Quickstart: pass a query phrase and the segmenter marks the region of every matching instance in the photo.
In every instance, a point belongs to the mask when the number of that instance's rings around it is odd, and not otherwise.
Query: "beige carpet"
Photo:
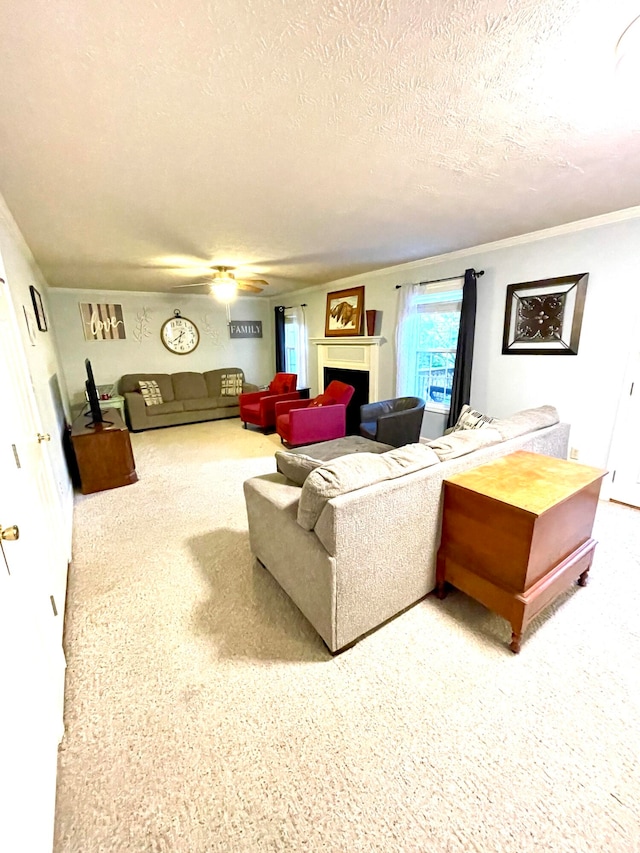
[[[314,631],[249,551],[242,483],[247,477],[273,470],[277,437],[242,430],[238,419],[162,430],[132,436],[140,483],[77,500],[66,626],[67,677],[66,734],[60,753],[55,852],[258,853],[262,851],[438,851],[579,852],[640,851],[640,511],[601,502],[595,536],[600,540],[588,587],[572,590],[527,632],[519,657],[508,652],[509,625],[457,592],[442,602],[430,597],[334,659]]]

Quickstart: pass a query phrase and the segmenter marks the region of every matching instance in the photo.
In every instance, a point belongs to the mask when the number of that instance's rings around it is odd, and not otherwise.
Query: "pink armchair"
[[[346,408],[355,390],[353,386],[334,380],[327,387],[324,393],[311,400],[278,401],[275,406],[276,420],[276,430],[282,442],[290,446],[295,446],[344,437],[346,433]]]
[[[277,373],[267,389],[261,391],[239,394],[240,418],[243,422],[244,429],[250,423],[265,429],[275,426],[276,419],[275,406],[277,401],[294,401],[300,399],[300,393],[296,390],[297,374]]]

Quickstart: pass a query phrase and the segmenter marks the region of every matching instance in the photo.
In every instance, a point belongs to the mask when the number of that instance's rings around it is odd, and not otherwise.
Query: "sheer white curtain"
[[[414,395],[415,383],[416,353],[418,348],[419,334],[418,297],[425,293],[425,288],[418,284],[406,283],[398,291],[398,318],[396,328],[396,397],[409,396]]]
[[[306,319],[304,307],[300,306],[285,309],[285,317],[294,324],[295,332],[296,366],[297,378],[297,388],[303,388],[308,387],[308,337]]]

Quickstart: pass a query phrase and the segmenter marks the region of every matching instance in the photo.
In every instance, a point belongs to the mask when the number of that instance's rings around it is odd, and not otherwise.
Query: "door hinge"
[[[51,595],[50,598],[54,616],[58,616],[58,613],[54,597],[55,596]]]

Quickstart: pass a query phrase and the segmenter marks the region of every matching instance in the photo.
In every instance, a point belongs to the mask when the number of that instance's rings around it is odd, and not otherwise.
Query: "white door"
[[[2,735],[2,755],[0,759],[0,850],[34,853],[50,851],[52,846],[58,744],[62,736],[65,661],[62,646],[62,612],[55,613],[52,600],[56,557],[51,520],[57,516],[51,510],[46,466],[34,427],[37,415],[30,406],[32,391],[5,283],[0,279],[0,374],[2,378],[2,416],[0,420],[0,694],[0,731]],[[11,529],[18,527],[19,536]]]
[[[623,395],[617,415],[609,464],[611,475],[610,497],[614,500],[640,507],[640,443],[638,439],[638,426],[640,422],[640,351],[634,354],[625,381]]]

